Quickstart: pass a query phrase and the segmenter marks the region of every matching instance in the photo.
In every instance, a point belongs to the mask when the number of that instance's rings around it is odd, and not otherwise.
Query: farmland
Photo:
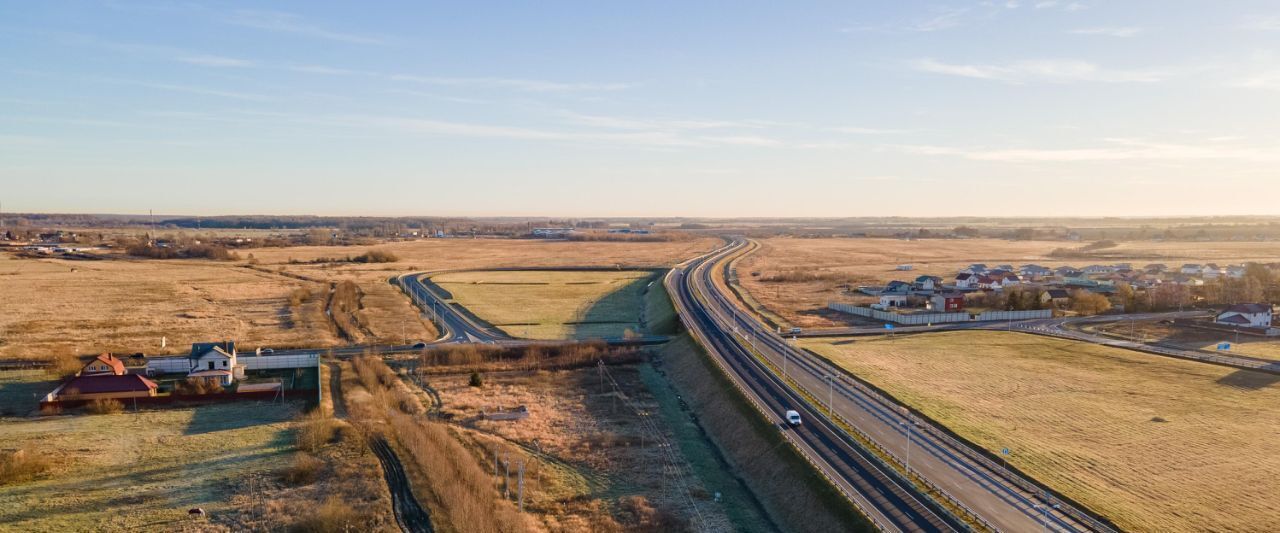
[[[539,339],[579,339],[622,336],[628,331],[639,333],[645,331],[646,290],[656,274],[646,271],[471,271],[442,274],[433,277],[432,281],[451,293],[455,300],[477,316],[512,336]]]
[[[244,348],[336,345],[348,342],[385,342],[402,338],[431,339],[436,332],[386,279],[408,271],[515,266],[616,266],[659,267],[681,261],[715,245],[714,239],[651,243],[439,239],[390,243],[373,247],[314,246],[241,250],[237,261],[108,259],[96,261],[20,257],[0,253],[0,309],[0,358],[44,359],[59,353],[133,352],[164,353],[183,349],[192,342],[236,338]],[[362,324],[352,339],[345,339],[325,312],[331,284],[347,280],[357,285],[349,321]],[[386,263],[313,262],[358,255],[374,248],[391,252],[398,260]],[[161,349],[161,339],[167,340],[168,348]]]
[[[1127,529],[1151,531],[1254,531],[1280,528],[1280,517],[1262,495],[1280,492],[1280,460],[1270,446],[1280,438],[1280,384],[1274,376],[1152,356],[1129,351],[1036,336],[995,332],[953,332],[908,336],[803,341],[803,346],[828,358],[987,450],[1012,449],[1009,463]]]
[[[846,323],[848,317],[826,311],[828,301],[842,298],[843,288],[879,284],[896,279],[910,280],[920,275],[936,275],[950,281],[957,270],[973,263],[1018,265],[1032,262],[1048,267],[1067,265],[1081,266],[1098,262],[1164,263],[1173,266],[1186,263],[1280,262],[1280,242],[1120,242],[1114,247],[1093,251],[1084,256],[1061,259],[1048,256],[1054,249],[1078,247],[1082,244],[1057,241],[1013,241],[993,239],[935,239],[913,240],[883,239],[819,239],[770,238],[759,240],[761,249],[738,262],[737,271],[741,284],[755,300],[790,324],[806,327],[834,326]],[[895,266],[911,263],[913,271],[896,271]]]

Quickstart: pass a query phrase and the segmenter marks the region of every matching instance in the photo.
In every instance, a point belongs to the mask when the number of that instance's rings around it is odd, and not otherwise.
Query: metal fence
[[[923,325],[964,322],[1043,319],[1052,318],[1052,310],[1002,311],[988,311],[975,315],[963,312],[943,313],[906,314],[884,311],[842,303],[833,302],[828,304],[829,309],[841,312],[888,322],[906,325]]]

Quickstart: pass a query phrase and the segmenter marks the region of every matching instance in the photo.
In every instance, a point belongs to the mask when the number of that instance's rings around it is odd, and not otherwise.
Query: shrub
[[[307,485],[315,482],[319,477],[320,472],[325,463],[321,459],[304,452],[298,454],[295,458],[293,464],[284,470],[281,475],[281,479],[286,483],[294,486]]]
[[[399,257],[387,250],[376,250],[370,250],[363,254],[357,257],[352,261],[363,263],[389,263],[399,261]]]
[[[315,453],[333,441],[339,424],[336,420],[324,416],[318,413],[307,416],[297,430],[295,437],[297,447],[306,452]]]
[[[470,376],[469,382],[469,386],[478,388],[483,386],[483,378],[479,372],[473,372]]]
[[[354,510],[345,502],[335,496],[330,496],[326,501],[310,513],[293,524],[292,530],[301,533],[330,533],[361,530],[361,526],[368,521],[366,516]]]
[[[0,451],[0,485],[25,482],[46,472],[52,467],[52,461],[41,453],[34,444],[28,444],[21,449],[9,452]]]
[[[85,363],[69,349],[65,349],[53,354],[50,366],[45,369],[52,376],[61,379],[73,376],[82,369]]]
[[[176,387],[176,391],[180,394],[185,395],[195,395],[218,394],[224,392],[222,385],[215,381],[194,378],[190,378],[183,382],[179,382]]]
[[[85,406],[88,413],[101,415],[104,414],[118,414],[124,411],[124,406],[119,400],[113,399],[93,399]]]

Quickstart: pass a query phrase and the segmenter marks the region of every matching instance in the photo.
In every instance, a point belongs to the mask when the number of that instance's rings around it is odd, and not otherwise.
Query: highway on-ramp
[[[798,349],[736,305],[717,283],[716,276],[722,281],[730,258],[746,249],[747,241],[736,238],[729,246],[674,270],[667,280],[685,322],[711,354],[762,397],[791,398],[792,407],[804,402],[808,421],[821,416],[813,402],[830,405],[837,417],[901,464],[909,463],[911,472],[924,480],[939,498],[968,511],[984,527],[1005,531],[1113,531],[1111,527],[1050,493],[1035,482],[1009,470],[887,398],[810,353]],[[820,449],[801,450],[807,454],[815,451],[818,457],[812,459],[819,467],[849,462],[851,454],[829,454]],[[884,529],[927,529],[928,525],[917,522],[908,527],[894,522]],[[753,367],[768,374],[769,379],[754,378],[744,370]],[[908,514],[905,508],[881,512],[892,520],[892,513]],[[765,405],[776,417],[782,414],[777,405]],[[862,497],[870,501],[878,492],[873,489]],[[801,389],[810,401],[795,400]],[[837,426],[824,423],[820,428],[829,430]],[[854,502],[864,506],[855,495]]]

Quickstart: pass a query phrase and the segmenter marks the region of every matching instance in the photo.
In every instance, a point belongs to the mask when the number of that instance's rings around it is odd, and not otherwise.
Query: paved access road
[[[1080,330],[1080,326],[1131,320],[1137,321],[1201,317],[1205,312],[1192,311],[1190,312],[1160,313],[1108,316],[1065,318],[1016,322],[1011,326],[1014,331],[1044,335],[1145,352],[1160,355],[1249,370],[1254,370],[1276,374],[1280,374],[1280,361],[1201,350],[1187,349],[1158,342],[1148,343],[1115,338],[1087,332]]]
[[[673,275],[683,280],[689,296],[682,296],[682,313],[694,315],[691,326],[708,330],[702,337],[728,339],[720,342],[707,342],[710,353],[723,360],[731,360],[752,349],[792,381],[793,386],[806,390],[809,397],[830,405],[836,414],[900,462],[910,464],[911,471],[995,529],[1007,531],[1109,531],[1113,529],[1069,504],[1051,495],[1034,482],[1008,470],[996,462],[910,413],[891,399],[877,393],[810,353],[797,349],[737,305],[715,283],[724,278],[729,258],[746,247],[746,240],[735,240],[731,245]],[[823,461],[838,462],[841,458],[828,456]],[[817,416],[810,410],[808,419]]]

